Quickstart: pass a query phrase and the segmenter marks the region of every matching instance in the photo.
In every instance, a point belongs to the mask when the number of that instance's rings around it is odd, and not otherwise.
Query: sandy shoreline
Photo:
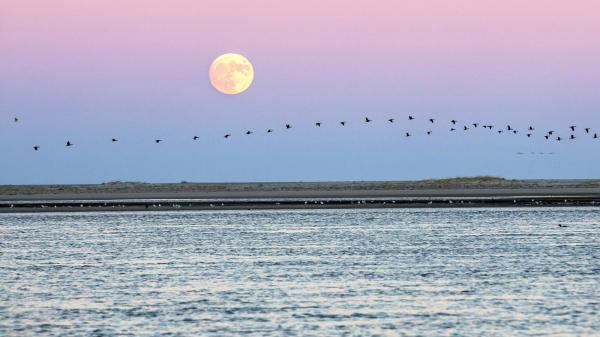
[[[248,209],[275,209],[409,207],[492,207],[537,206],[600,206],[600,180],[507,180],[496,178],[479,177],[418,181],[374,182],[266,183],[243,183],[221,184],[184,183],[174,184],[115,183],[93,185],[0,185],[0,212],[38,212],[136,210],[183,210]]]

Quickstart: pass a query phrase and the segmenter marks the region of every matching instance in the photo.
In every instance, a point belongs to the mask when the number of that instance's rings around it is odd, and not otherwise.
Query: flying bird
[[[577,126],[572,125],[568,127],[571,132],[563,138],[557,135],[555,130],[550,130],[543,136],[546,140],[555,139],[556,141],[569,140],[575,140],[578,136]],[[463,125],[463,130],[467,132],[471,128],[475,128],[482,127],[482,128],[491,130],[495,127],[492,125],[483,125],[480,123],[472,123],[468,125]],[[531,125],[529,125],[524,133],[527,138],[534,138],[538,136],[534,132],[535,128]],[[506,131],[514,134],[521,133],[517,130],[513,129],[511,125],[506,125],[506,130],[501,127],[495,130],[500,134]],[[600,138],[596,132],[592,132],[593,127],[582,127],[586,134],[590,134],[594,140]],[[450,131],[452,132],[457,130],[459,126],[454,127],[458,121],[452,118]],[[368,117],[364,117],[364,123],[371,123],[373,120]],[[436,123],[436,118],[428,118],[427,120],[432,124]],[[322,127],[322,122],[318,121],[313,124],[317,127]],[[75,145],[67,140],[66,144],[67,148]],[[386,120],[390,123],[395,123],[395,118],[390,118]],[[285,124],[285,129],[291,129],[293,125],[289,124]],[[119,142],[119,139],[115,138],[111,138],[111,143]],[[33,146],[34,151],[38,151],[41,147],[38,145]],[[155,143],[158,144],[164,141],[161,139],[154,139]],[[247,130],[244,134],[249,135],[254,133],[254,131]],[[413,135],[409,132],[405,132],[405,137],[412,137]],[[199,140],[200,136],[192,136],[193,141]],[[341,121],[338,123],[342,126],[346,126],[346,121]],[[408,115],[408,120],[416,120],[412,115]],[[20,121],[18,117],[14,117],[13,120],[15,123]],[[231,134],[225,134],[223,138],[230,138]],[[432,130],[426,131],[427,136],[432,134]],[[266,133],[272,133],[274,129],[268,129]],[[417,138],[419,133],[417,132]]]

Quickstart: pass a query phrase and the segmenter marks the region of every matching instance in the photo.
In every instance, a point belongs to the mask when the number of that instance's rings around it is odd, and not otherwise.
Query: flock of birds
[[[449,132],[464,131],[480,127],[490,131],[494,131],[500,134],[504,133],[519,134],[520,130],[513,128],[510,124],[505,127],[495,127],[494,125],[477,123],[460,124],[458,120],[452,119],[449,123]],[[556,130],[548,130],[542,135],[545,139],[559,142],[566,139],[573,140],[577,139],[576,130],[581,129],[575,125],[571,125],[564,130],[568,130],[568,136],[560,136]],[[583,127],[582,129],[585,133],[585,135],[593,139],[599,139],[598,133],[593,131],[590,127]],[[536,129],[532,126],[528,126],[522,133],[528,138],[533,137]],[[427,121],[430,125],[438,124],[436,118],[428,118]],[[363,123],[367,124],[373,122],[373,118],[365,117]],[[69,147],[76,145],[68,139],[64,146]],[[345,121],[338,121],[339,127],[345,127],[348,123]],[[395,123],[396,118],[390,118],[385,121],[391,124]],[[32,150],[37,151],[41,149],[41,145],[34,145]],[[319,128],[324,124],[318,121],[314,123],[315,127]],[[231,138],[233,134],[227,133],[222,136],[226,139]],[[285,130],[293,129],[291,124],[285,124]],[[252,130],[248,130],[243,134],[250,135],[256,132]],[[162,139],[154,139],[154,143],[158,144],[164,141]],[[416,118],[409,114],[408,121],[414,121]],[[13,123],[19,123],[20,119],[14,116]],[[427,136],[433,133],[432,129],[424,132]],[[119,138],[110,138],[112,143],[118,142]],[[414,135],[409,132],[405,132],[405,137],[410,137]],[[200,137],[195,135],[190,139],[197,141]],[[272,133],[275,129],[267,129],[265,133]]]

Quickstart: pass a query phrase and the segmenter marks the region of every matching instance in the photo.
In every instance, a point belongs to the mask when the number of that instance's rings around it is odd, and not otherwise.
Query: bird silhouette
[[[572,125],[567,128],[572,132],[564,133],[566,138],[560,137],[554,130],[550,130],[542,136],[547,140],[555,139],[556,141],[569,140],[576,140],[582,133],[580,130],[584,130],[586,135],[589,134],[591,139],[599,139],[598,132],[594,132],[593,126],[583,127],[579,127],[578,130],[576,125]],[[492,130],[495,126],[477,122],[466,125],[463,125],[463,130],[467,131],[474,128],[483,127],[481,128]],[[510,125],[506,125],[506,130],[501,127],[494,130],[500,134],[504,132],[515,134],[520,134],[519,130],[515,129]],[[528,138],[536,138],[537,134],[536,129],[530,124],[523,134]],[[453,132],[459,129],[457,120],[452,119],[450,131]],[[405,132],[405,137],[413,137],[412,133],[416,132],[417,138],[421,131],[412,130],[409,132]],[[437,123],[435,118],[423,118],[433,124]],[[368,117],[364,117],[364,123],[370,123],[374,121]],[[387,118],[388,123],[395,123],[396,118]],[[322,127],[322,122],[318,121],[313,123],[317,127]],[[292,124],[285,124],[285,129],[292,129]],[[161,139],[154,139],[156,145],[164,141]],[[66,145],[68,147],[76,145],[67,140]],[[38,145],[33,146],[34,151],[38,151],[41,147]],[[245,132],[247,136],[256,132],[249,130]],[[346,126],[346,121],[339,121],[340,126]],[[192,136],[193,141],[199,140],[200,136]],[[116,138],[111,138],[112,143],[121,141]],[[412,115],[408,115],[408,120],[416,120]],[[18,117],[14,117],[13,120],[15,123],[20,121]],[[431,136],[432,130],[426,130],[425,133]],[[266,129],[267,133],[272,133],[274,129]],[[231,134],[225,134],[223,138],[230,138]],[[581,142],[588,138],[586,137],[581,138]],[[474,129],[472,132],[477,133]],[[85,149],[85,145],[82,149]]]

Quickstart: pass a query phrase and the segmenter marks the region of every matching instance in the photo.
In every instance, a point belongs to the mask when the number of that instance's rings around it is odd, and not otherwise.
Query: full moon
[[[254,76],[254,70],[252,65],[247,58],[239,54],[232,53],[229,53],[218,56],[212,63],[209,70],[209,79],[214,88],[222,93],[231,95],[240,93],[246,90],[252,83]]]

